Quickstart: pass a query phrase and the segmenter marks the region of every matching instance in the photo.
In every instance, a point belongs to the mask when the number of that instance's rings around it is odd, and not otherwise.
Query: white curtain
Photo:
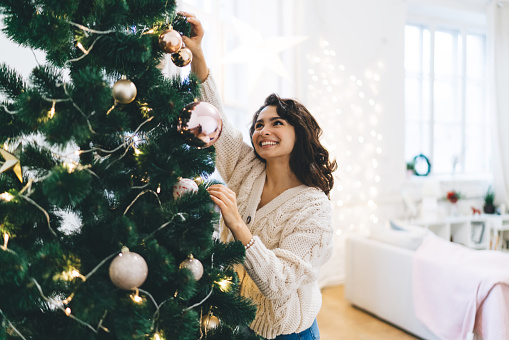
[[[490,24],[490,47],[491,81],[492,107],[494,114],[492,124],[493,134],[493,163],[494,185],[497,203],[504,203],[508,208],[509,204],[509,1],[492,1],[489,7],[488,20]]]

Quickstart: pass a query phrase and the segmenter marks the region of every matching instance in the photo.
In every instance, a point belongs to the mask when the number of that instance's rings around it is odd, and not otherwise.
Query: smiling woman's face
[[[254,127],[254,131],[252,137],[252,141],[256,151],[260,157],[268,161],[274,159],[285,159],[289,162],[291,152],[293,151],[296,139],[295,130],[293,126],[279,116],[277,112],[276,106],[267,106],[262,110],[258,116]]]

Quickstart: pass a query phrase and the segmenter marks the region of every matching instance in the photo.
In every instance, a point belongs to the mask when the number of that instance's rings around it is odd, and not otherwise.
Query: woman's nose
[[[269,128],[265,126],[266,127],[263,127],[260,133],[262,134],[260,135],[268,135],[270,134],[270,130]]]

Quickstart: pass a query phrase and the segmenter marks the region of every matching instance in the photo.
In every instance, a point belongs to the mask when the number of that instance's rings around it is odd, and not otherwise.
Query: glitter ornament
[[[185,268],[192,272],[194,278],[196,281],[200,280],[203,275],[204,270],[202,265],[200,261],[196,259],[191,255],[185,260],[183,261],[182,262],[179,267],[180,269]]]
[[[114,285],[125,290],[132,290],[142,285],[146,279],[148,274],[148,267],[146,261],[138,254],[130,251],[124,247],[121,252],[111,263],[109,269],[109,276]]]
[[[170,54],[178,52],[182,47],[182,38],[180,34],[176,31],[171,28],[170,28],[159,35],[159,46],[163,52],[170,53]]]
[[[196,182],[190,179],[184,178],[182,178],[174,185],[173,190],[173,196],[175,200],[176,200],[185,194],[197,193],[198,191],[198,186]]]
[[[137,90],[135,85],[132,81],[128,80],[124,77],[117,81],[114,85],[112,89],[112,95],[114,99],[118,102],[122,104],[128,104],[135,100],[137,94]]]
[[[182,47],[178,52],[171,54],[171,59],[174,64],[179,67],[182,67],[186,66],[191,63],[192,59],[192,53],[190,49],[186,47]]]
[[[177,128],[181,134],[185,137],[187,144],[200,148],[205,148],[214,144],[221,135],[223,124],[220,114],[216,107],[206,102],[194,102],[185,106],[179,120]]]
[[[0,169],[0,173],[10,170],[13,170],[20,182],[23,182],[22,173],[22,171],[20,161],[17,157],[12,154],[1,148],[0,149],[0,155],[6,160],[3,164]]]

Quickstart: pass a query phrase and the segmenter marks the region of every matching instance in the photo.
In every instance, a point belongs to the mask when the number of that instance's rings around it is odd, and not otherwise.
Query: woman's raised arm
[[[190,49],[193,54],[193,57],[191,65],[191,71],[196,74],[200,81],[203,82],[207,79],[208,75],[208,69],[204,55],[201,45],[202,40],[204,35],[204,30],[199,19],[193,14],[185,12],[178,12],[182,15],[187,17],[187,21],[191,24],[191,30],[190,37],[184,36],[182,38],[184,43],[186,47]]]

